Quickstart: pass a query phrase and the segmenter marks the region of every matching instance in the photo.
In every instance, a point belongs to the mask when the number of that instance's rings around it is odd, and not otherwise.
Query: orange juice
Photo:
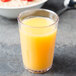
[[[54,51],[56,37],[57,27],[53,24],[54,22],[53,20],[45,17],[34,17],[25,19],[21,22],[24,24],[20,26],[22,27],[19,29],[20,33],[21,44],[22,52],[22,56],[24,65],[26,68],[31,70],[38,71],[44,70],[50,68],[52,66]],[[24,26],[27,25],[29,26]]]

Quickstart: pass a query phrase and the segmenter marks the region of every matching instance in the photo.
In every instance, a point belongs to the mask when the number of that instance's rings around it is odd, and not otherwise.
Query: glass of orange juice
[[[44,9],[35,9],[31,10],[25,11],[21,13],[20,14],[18,18],[19,30],[20,34],[21,46],[22,51],[22,55],[24,66],[25,68],[31,72],[36,73],[43,73],[47,71],[52,67],[54,52],[55,44],[57,29],[59,19],[57,15],[57,14],[52,11]]]

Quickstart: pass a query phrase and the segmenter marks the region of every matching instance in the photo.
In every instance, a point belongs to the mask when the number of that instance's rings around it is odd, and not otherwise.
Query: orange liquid
[[[22,56],[24,65],[27,69],[36,70],[36,71],[40,70],[44,70],[51,67],[52,65],[54,53],[54,50],[56,37],[57,27],[56,29],[55,25],[50,26],[50,29],[49,27],[47,28],[33,28],[27,27],[23,25],[21,25],[20,32],[21,45],[22,51]],[[35,18],[31,18],[23,20],[23,24],[31,26],[40,27],[44,26],[48,26],[54,22],[53,20],[42,17],[33,17]]]

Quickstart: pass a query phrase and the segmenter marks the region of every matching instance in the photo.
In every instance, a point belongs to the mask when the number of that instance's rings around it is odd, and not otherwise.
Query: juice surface
[[[27,69],[39,71],[40,70],[44,70],[50,68],[52,66],[54,51],[56,36],[56,34],[57,30],[56,25],[49,26],[55,22],[51,19],[43,17],[31,17],[33,18],[28,18],[23,20],[23,24],[30,26],[32,26],[30,27],[28,27],[23,25],[22,24],[19,30],[20,32],[21,45],[22,51],[22,56],[24,65]],[[33,27],[37,27],[39,28],[30,28]]]

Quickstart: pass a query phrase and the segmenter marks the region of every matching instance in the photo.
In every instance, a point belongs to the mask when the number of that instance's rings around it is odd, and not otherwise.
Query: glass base
[[[36,70],[38,71],[34,70],[33,70],[26,68],[25,69],[32,73],[44,73],[51,69],[52,66],[48,68],[43,70]]]

